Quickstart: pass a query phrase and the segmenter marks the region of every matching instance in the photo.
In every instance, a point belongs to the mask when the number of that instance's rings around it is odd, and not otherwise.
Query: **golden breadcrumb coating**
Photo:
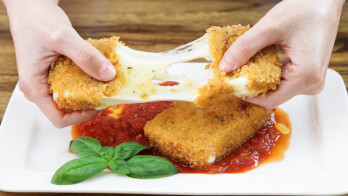
[[[241,77],[246,77],[249,82],[246,87],[248,93],[247,97],[257,96],[260,92],[265,93],[270,90],[275,90],[281,79],[281,65],[277,53],[276,47],[273,45],[265,48],[253,56],[245,65],[230,73],[225,73],[219,69],[219,64],[224,54],[237,38],[251,28],[249,26],[233,25],[232,26],[218,27],[214,26],[206,30],[209,35],[209,41],[210,49],[213,59],[209,67],[209,68],[213,70],[213,77],[209,79],[206,85],[199,89],[199,96],[194,102],[199,106],[204,107],[208,104],[205,102],[213,97],[228,93],[231,94],[235,94],[235,90],[228,84],[228,81]]]
[[[213,60],[209,66],[213,72],[213,77],[209,79],[207,84],[199,89],[199,97],[194,101],[198,106],[204,108],[198,108],[195,104],[187,102],[174,102],[169,109],[166,110],[147,123],[144,130],[145,134],[149,139],[151,144],[164,155],[193,167],[203,167],[222,157],[240,145],[250,137],[271,118],[272,111],[244,101],[234,95],[234,89],[228,83],[229,80],[241,77],[246,77],[249,82],[245,89],[249,92],[249,96],[255,96],[260,92],[266,92],[269,90],[274,90],[280,82],[281,70],[280,65],[275,46],[268,47],[259,52],[245,65],[231,73],[227,74],[218,68],[221,59],[226,51],[236,39],[250,28],[249,26],[233,25],[235,26],[217,27],[208,28],[210,49],[213,57]]]
[[[144,132],[149,139],[152,146],[166,156],[195,168],[196,167],[203,167],[219,159],[237,147],[254,134],[271,116],[272,111],[244,101],[234,96],[220,101],[212,100],[210,106],[206,108],[199,108],[190,102],[174,102],[170,108],[159,114],[152,120],[147,122]]]
[[[72,60],[65,56],[62,56],[57,59],[54,66],[52,66],[49,72],[49,77],[48,82],[50,86],[50,90],[59,108],[69,111],[72,110],[88,110],[99,106],[98,99],[104,96],[110,96],[116,94],[120,89],[126,78],[124,71],[118,63],[118,58],[115,52],[116,45],[119,39],[120,38],[115,37],[96,40],[94,39],[88,39],[87,41],[101,52],[115,67],[117,72],[116,76],[113,80],[106,82],[99,81],[89,76],[76,65]]]
[[[250,27],[248,26],[234,25],[223,27],[212,27],[207,30],[210,48],[213,59],[209,66],[213,71],[213,77],[209,79],[207,83],[198,90],[198,98],[193,102],[200,107],[207,107],[210,99],[217,96],[224,97],[227,93],[229,97],[233,94],[239,96],[237,91],[228,82],[237,78],[247,78],[248,82],[244,90],[248,96],[255,96],[260,93],[264,93],[270,90],[275,90],[280,81],[281,71],[280,65],[275,46],[268,47],[259,52],[245,65],[231,73],[226,73],[219,70],[218,66],[222,57],[231,44],[241,35],[247,31]],[[118,56],[115,50],[119,38],[111,37],[113,38],[97,40],[90,39],[87,41],[103,53],[116,68],[117,72],[116,77],[112,80],[108,82],[99,81],[94,79],[81,70],[74,62],[67,57],[62,56],[57,59],[54,66],[50,69],[48,82],[50,86],[50,90],[59,108],[67,111],[76,110],[88,110],[100,106],[98,100],[103,97],[115,95],[121,89],[127,78],[127,71],[118,64]]]

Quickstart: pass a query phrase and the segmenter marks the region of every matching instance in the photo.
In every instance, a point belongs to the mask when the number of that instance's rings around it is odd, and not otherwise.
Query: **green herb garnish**
[[[150,155],[136,155],[142,150],[151,148],[151,146],[142,145],[136,142],[126,142],[119,145],[114,148],[106,146],[103,148],[99,141],[93,138],[83,136],[76,139],[70,143],[70,150],[82,158],[72,160],[60,167],[55,173],[52,178],[51,183],[58,185],[66,185],[75,184],[95,176],[103,171],[108,167],[109,167],[115,172],[121,175],[126,175],[133,178],[147,179],[152,178],[158,178],[172,175],[178,173],[177,169],[171,162],[164,158]]]

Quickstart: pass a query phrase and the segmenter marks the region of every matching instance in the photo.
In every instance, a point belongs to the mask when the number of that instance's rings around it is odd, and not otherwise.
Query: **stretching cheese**
[[[200,107],[206,107],[211,98],[225,94],[241,97],[251,97],[275,89],[280,82],[281,69],[275,46],[268,47],[259,52],[244,66],[231,73],[226,73],[219,70],[218,65],[223,55],[230,45],[241,35],[248,30],[249,26],[234,25],[223,27],[210,27],[204,36],[192,42],[169,51],[157,53],[139,51],[129,48],[115,38],[96,40],[87,40],[98,49],[110,60],[117,70],[116,78],[109,82],[100,82],[87,75],[68,58],[63,56],[59,58],[50,70],[49,79],[50,89],[59,108],[67,110],[86,110],[95,108],[102,109],[108,106],[126,103],[148,102],[166,100],[176,100],[193,102]],[[210,72],[208,77],[201,81],[197,81],[181,76],[174,76],[167,73],[167,67],[177,63],[185,62],[202,58],[212,62],[208,66]],[[159,86],[153,81],[175,81],[180,83],[176,86]]]

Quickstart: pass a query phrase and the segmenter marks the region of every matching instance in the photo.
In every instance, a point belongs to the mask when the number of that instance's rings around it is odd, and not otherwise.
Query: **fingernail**
[[[100,68],[99,73],[99,74],[102,78],[106,80],[110,80],[114,78],[116,74],[116,70],[114,66],[109,62],[104,62]]]
[[[221,61],[219,67],[219,69],[226,72],[232,71],[236,68],[235,67],[233,60],[230,56],[225,56]]]

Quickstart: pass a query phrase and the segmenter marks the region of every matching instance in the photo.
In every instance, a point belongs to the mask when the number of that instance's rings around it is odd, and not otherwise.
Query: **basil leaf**
[[[86,158],[75,159],[70,161],[66,163],[56,171],[51,180],[51,183],[58,185],[64,185],[75,184],[94,176],[101,172],[108,167],[108,162],[102,158],[94,157],[84,157]]]
[[[131,173],[127,175],[130,177],[145,179],[152,178],[156,178],[168,176],[178,173],[178,171],[176,167],[171,162],[164,158],[156,156],[148,155],[137,155],[126,161]]]
[[[125,175],[130,173],[130,171],[127,164],[126,164],[125,160],[119,159],[115,159],[109,162],[109,167],[115,172],[120,174]]]
[[[113,157],[115,151],[113,147],[105,146],[106,147],[102,147],[99,153],[101,157],[109,161],[111,161]]]
[[[99,151],[103,148],[98,140],[91,137],[82,136],[80,137],[79,137],[72,142],[70,146],[70,150],[81,157],[95,156],[100,157]]]
[[[121,144],[117,146],[116,145],[115,151],[114,158],[119,159],[128,159],[134,156],[140,152],[141,151],[145,149],[149,149],[152,146],[142,145],[136,142],[126,142]]]

